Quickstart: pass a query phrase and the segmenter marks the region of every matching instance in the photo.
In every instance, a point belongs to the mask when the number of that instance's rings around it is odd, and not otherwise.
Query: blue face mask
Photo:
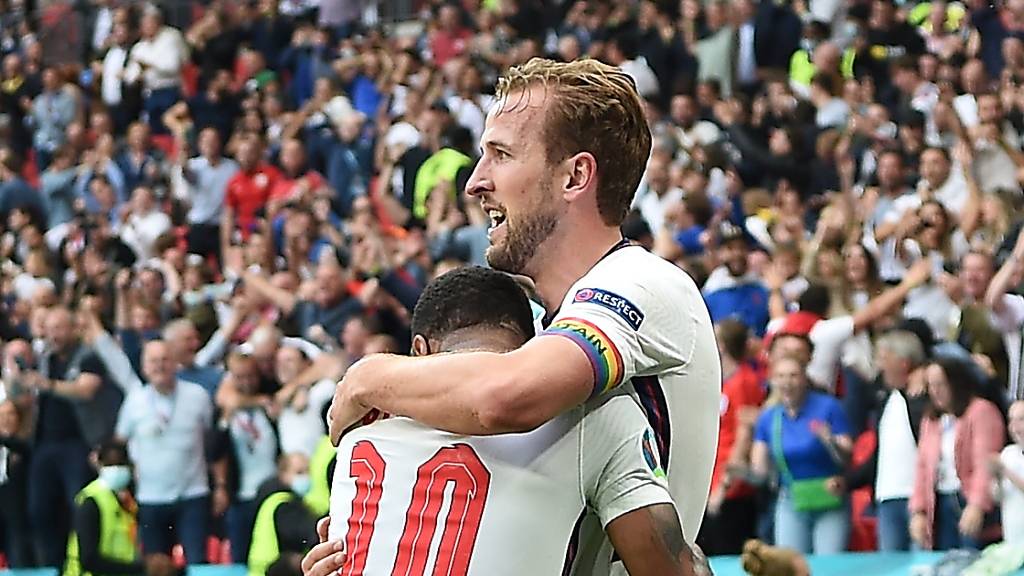
[[[309,475],[303,474],[294,476],[291,482],[290,487],[293,492],[300,497],[306,496],[309,492],[311,488],[311,479]]]
[[[126,465],[116,465],[112,466],[105,466],[100,469],[99,474],[100,479],[107,487],[116,492],[123,490],[128,487],[132,477],[130,468]]]

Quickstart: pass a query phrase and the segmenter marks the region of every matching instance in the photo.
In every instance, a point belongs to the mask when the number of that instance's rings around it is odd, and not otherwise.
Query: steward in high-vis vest
[[[98,576],[132,574],[144,574],[144,568],[138,549],[136,537],[136,516],[135,505],[128,488],[132,478],[132,472],[124,445],[113,441],[105,444],[99,449],[99,477],[81,490],[76,497],[72,533],[70,534],[63,576]]]
[[[318,517],[324,516],[329,512],[331,480],[333,476],[333,469],[336,459],[336,449],[331,442],[329,436],[324,435],[317,445],[309,463],[309,473],[311,480],[311,488],[303,498],[309,509]]]
[[[248,576],[264,576],[269,568],[282,554],[289,553],[303,554],[317,542],[316,518],[303,501],[303,497],[309,493],[311,484],[309,461],[302,453],[293,453],[280,456],[278,464],[278,475],[263,484],[257,494],[257,499],[260,503],[255,519],[248,558]]]

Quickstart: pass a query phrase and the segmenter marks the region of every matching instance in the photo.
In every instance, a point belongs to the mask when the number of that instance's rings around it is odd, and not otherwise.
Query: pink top
[[[987,462],[991,455],[999,453],[1004,444],[1005,436],[1003,420],[998,408],[989,401],[976,397],[971,401],[963,415],[957,419],[957,425],[954,449],[954,464],[961,486],[961,491],[969,505],[974,505],[987,512],[993,508],[993,499],[990,491],[991,475],[988,469]],[[914,489],[908,506],[912,513],[921,512],[926,513],[930,524],[934,522],[935,490],[941,453],[942,426],[940,420],[927,418],[921,421],[919,438]]]

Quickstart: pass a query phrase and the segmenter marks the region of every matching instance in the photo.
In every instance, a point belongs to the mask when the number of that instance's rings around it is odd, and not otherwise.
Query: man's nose
[[[489,179],[481,168],[479,163],[470,176],[465,187],[465,193],[472,197],[481,198],[485,194],[493,189],[493,185]]]

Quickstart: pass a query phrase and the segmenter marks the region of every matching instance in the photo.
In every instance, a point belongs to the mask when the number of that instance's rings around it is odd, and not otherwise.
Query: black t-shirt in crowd
[[[39,397],[39,411],[36,435],[37,442],[53,442],[84,439],[72,401],[49,392],[42,392]],[[68,378],[74,353],[73,349],[70,354],[60,357],[52,354],[49,358],[49,378],[55,380],[63,380]],[[90,373],[105,378],[106,370],[101,360],[92,352],[86,352],[78,364],[78,373]]]
[[[866,53],[858,54],[858,60],[864,57],[863,65],[868,66],[876,82],[886,84],[890,83],[889,70],[889,65],[892,61],[909,55],[914,57],[922,54],[927,50],[924,41],[913,26],[906,23],[896,23],[885,29],[870,29],[867,34],[867,44]],[[860,61],[854,65],[861,65]]]
[[[206,92],[201,92],[187,100],[189,114],[192,119],[196,134],[208,127],[212,127],[218,131],[222,142],[228,142],[233,131],[235,121],[240,113],[240,107],[238,102],[235,98],[226,95],[215,101],[210,98]]]

